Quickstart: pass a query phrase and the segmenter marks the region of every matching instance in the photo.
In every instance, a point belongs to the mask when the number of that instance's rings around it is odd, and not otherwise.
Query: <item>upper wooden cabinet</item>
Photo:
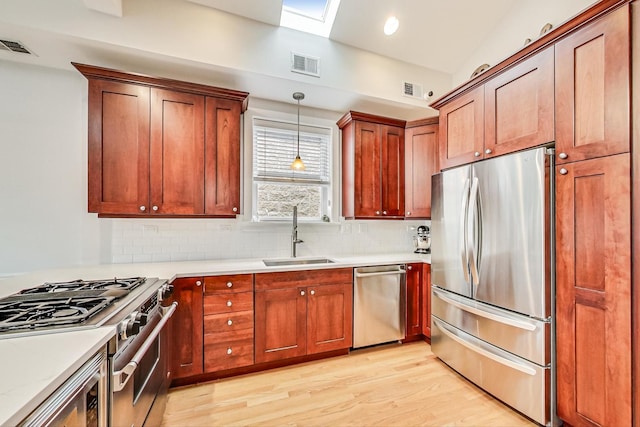
[[[464,94],[439,108],[439,144],[438,148],[440,169],[445,169],[474,161],[482,158],[484,146],[484,87],[480,86]]]
[[[438,171],[437,160],[438,128],[438,117],[407,123],[405,131],[405,215],[406,219],[422,219],[431,217],[431,176]]]
[[[555,81],[556,99],[556,152],[558,156],[557,163],[563,163],[621,153],[629,151],[630,145],[630,29],[629,6],[625,5],[573,33],[556,44],[556,77]]]
[[[440,168],[443,169],[548,143],[554,141],[554,61],[553,48],[548,48],[494,76],[483,84],[440,106]]]
[[[240,115],[246,109],[248,93],[171,80],[145,76],[79,64],[73,64],[89,81],[89,211],[109,216],[233,216],[240,213]]]
[[[404,129],[406,122],[352,111],[341,118],[337,123],[342,132],[342,215],[349,219],[381,219],[385,218],[398,219],[404,218],[405,188],[405,162]]]

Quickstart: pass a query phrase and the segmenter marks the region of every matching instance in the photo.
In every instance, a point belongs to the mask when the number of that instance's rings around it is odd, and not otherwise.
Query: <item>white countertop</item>
[[[60,386],[94,354],[115,335],[115,327],[102,327],[93,329],[69,332],[36,335],[5,339],[0,339],[0,426],[15,426],[34,410],[52,393]]]
[[[106,342],[115,335],[115,327],[103,327],[85,330],[0,339],[0,426],[17,424],[49,396]],[[215,260],[134,264],[109,264],[40,271],[0,280],[0,299],[24,289],[41,285],[46,282],[66,281],[78,279],[91,280],[115,277],[155,277],[172,280],[178,277],[187,277],[212,275],[336,268],[418,262],[431,263],[431,256],[411,253],[385,254],[342,257],[327,257],[335,262],[326,264],[308,264],[292,266],[266,267],[261,259]]]

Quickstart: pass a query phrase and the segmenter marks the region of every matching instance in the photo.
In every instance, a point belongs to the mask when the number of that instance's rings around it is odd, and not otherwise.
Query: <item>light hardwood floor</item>
[[[459,376],[436,358],[425,342],[406,343],[353,351],[350,355],[338,357],[170,390],[162,426],[241,426],[252,425],[277,426],[527,426],[535,425]]]

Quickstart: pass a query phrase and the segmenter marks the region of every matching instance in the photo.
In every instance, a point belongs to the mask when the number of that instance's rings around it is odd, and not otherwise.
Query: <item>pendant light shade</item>
[[[305,166],[300,156],[300,100],[304,99],[305,95],[301,92],[295,92],[292,97],[298,102],[297,121],[297,154],[295,158],[290,167],[294,170],[305,170]]]

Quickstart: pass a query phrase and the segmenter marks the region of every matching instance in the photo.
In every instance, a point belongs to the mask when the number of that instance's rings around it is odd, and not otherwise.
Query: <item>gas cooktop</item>
[[[7,334],[35,332],[40,331],[46,332],[72,328],[94,327],[103,325],[126,307],[131,302],[142,295],[146,298],[154,294],[164,282],[157,279],[149,279],[141,277],[85,281],[79,280],[63,282],[48,282],[36,287],[23,290],[0,300],[0,338]]]

